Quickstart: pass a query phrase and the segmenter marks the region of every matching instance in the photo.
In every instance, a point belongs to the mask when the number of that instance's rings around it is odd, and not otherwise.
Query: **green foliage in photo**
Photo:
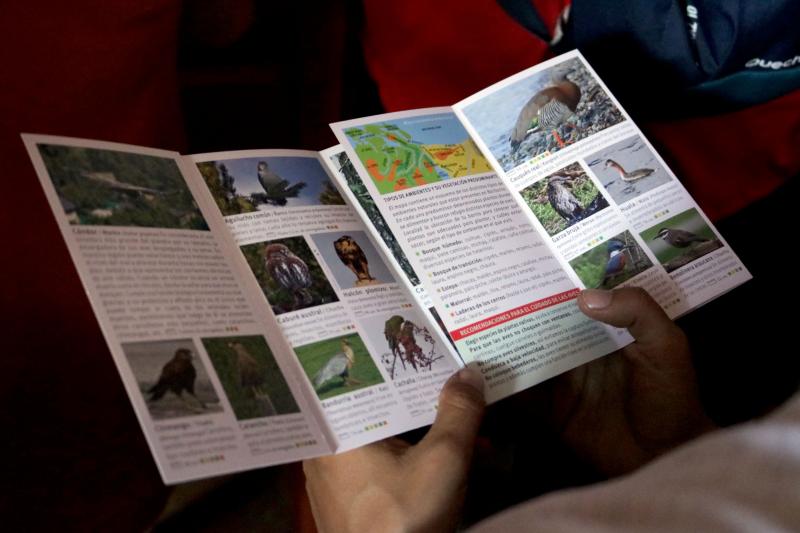
[[[338,301],[334,290],[328,281],[312,251],[302,236],[298,236],[242,246],[241,249],[247,261],[275,314],[279,314]],[[306,289],[311,298],[310,304],[298,307],[296,295],[273,279],[266,267],[264,251],[271,244],[283,244],[308,267],[312,282],[311,286]]]
[[[209,230],[195,202],[175,161],[168,158],[111,150],[58,145],[38,144],[39,150],[57,193],[71,224],[150,227],[181,229]]]
[[[572,260],[569,263],[586,288],[593,288],[610,289],[623,283],[651,267],[652,263],[629,232],[625,231],[595,247]],[[609,259],[608,243],[614,239],[623,242],[628,248],[621,253],[626,254],[626,265],[624,270],[619,274],[608,279],[603,284],[607,264]]]
[[[551,237],[569,227],[567,221],[558,214],[549,202],[547,190],[551,175],[519,191],[522,198]],[[598,189],[587,175],[582,173],[581,165],[575,164],[563,170],[582,174],[572,179],[572,185],[566,187],[584,208],[594,200],[598,193]]]
[[[281,372],[269,347],[263,336],[245,336],[201,339],[237,419],[241,420],[264,417],[273,414],[287,414],[299,412],[299,408]],[[257,363],[263,379],[263,385],[259,387],[260,391],[256,391],[251,387],[242,387],[241,370],[237,362],[237,353],[229,344],[239,342],[242,347]],[[264,400],[260,398],[261,391],[268,396],[275,409],[275,413],[269,413]]]
[[[214,161],[197,163],[197,166],[217,205],[224,216],[253,212],[257,210],[255,205],[247,197],[236,195],[235,178],[228,173],[227,168],[224,164],[217,165]]]
[[[311,381],[330,360],[343,352],[341,342],[344,338],[349,344],[353,351],[355,361],[352,368],[349,372],[349,376],[354,383],[348,384],[344,378],[337,376],[323,383],[316,392],[321,400],[384,382],[380,373],[369,354],[361,338],[356,333],[348,335],[329,339],[294,348],[307,377]]]

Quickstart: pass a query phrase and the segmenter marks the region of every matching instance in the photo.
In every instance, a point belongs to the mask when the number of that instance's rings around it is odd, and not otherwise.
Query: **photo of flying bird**
[[[554,138],[562,149],[566,144],[558,134],[557,129],[562,125],[567,125],[574,129],[579,129],[575,124],[570,123],[570,119],[575,116],[582,94],[579,86],[567,78],[566,72],[554,70],[551,85],[539,91],[524,105],[519,114],[509,139],[512,151],[516,151],[527,136],[538,131],[551,131]]]
[[[291,310],[297,310],[311,305],[314,300],[312,294],[308,289],[312,286],[313,280],[307,264],[284,244],[274,243],[268,245],[264,251],[264,264],[267,272],[276,283],[291,294],[293,298],[293,304]]]
[[[651,168],[641,168],[628,172],[618,163],[610,158],[605,161],[605,169],[612,168],[618,172],[622,180],[626,182],[633,182],[649,176],[655,172],[655,170]]]
[[[349,342],[343,338],[340,342],[341,351],[332,356],[315,375],[312,381],[315,390],[318,391],[331,380],[335,378],[341,378],[344,386],[357,385],[362,383],[349,375],[355,362],[355,354]]]
[[[256,358],[251,355],[242,343],[238,341],[233,341],[228,343],[228,347],[232,349],[236,356],[235,368],[238,372],[239,385],[246,395],[259,404],[262,416],[272,416],[278,414],[274,404],[270,396],[264,389],[266,382],[266,377],[265,370],[259,363]]]
[[[206,409],[205,403],[200,400],[195,393],[195,383],[197,372],[192,362],[193,356],[191,350],[184,348],[178,348],[174,355],[163,367],[157,382],[147,391],[150,395],[148,402],[156,402],[163,398],[168,391],[175,394],[191,408],[196,408],[187,403],[182,391],[189,393],[197,402],[202,409]]]
[[[269,164],[265,161],[260,161],[257,165],[257,169],[258,181],[265,193],[254,193],[252,197],[254,201],[262,201],[269,204],[279,206],[286,206],[288,198],[296,198],[302,189],[306,187],[306,183],[301,181],[292,185],[286,180],[269,168]]]
[[[342,262],[356,277],[355,286],[369,284],[378,281],[370,274],[368,261],[364,252],[355,240],[350,235],[343,235],[333,243],[334,248],[337,255]]]
[[[669,228],[665,227],[660,229],[656,235],[652,240],[660,238],[670,245],[677,248],[686,248],[695,243],[701,243],[710,242],[711,239],[706,238],[685,230]]]

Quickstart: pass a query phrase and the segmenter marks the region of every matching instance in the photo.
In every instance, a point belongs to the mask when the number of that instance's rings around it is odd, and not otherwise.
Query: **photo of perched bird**
[[[547,187],[547,196],[550,204],[557,213],[570,225],[580,219],[584,208],[576,197],[571,193],[565,184],[570,183],[570,178],[563,176],[554,176],[549,179]]]
[[[202,409],[206,409],[206,405],[195,395],[195,381],[197,376],[197,372],[192,362],[193,356],[191,350],[184,348],[177,349],[173,356],[163,367],[157,382],[147,391],[150,395],[148,402],[156,402],[164,397],[167,392],[172,392],[185,402],[187,402],[183,395],[183,391],[188,392],[197,402]]]
[[[266,378],[265,370],[254,357],[250,354],[242,343],[238,341],[233,341],[228,343],[228,347],[232,349],[236,355],[236,362],[235,366],[238,371],[239,384],[242,390],[255,401],[259,403],[263,416],[272,416],[278,414],[270,396],[264,389]]]
[[[343,235],[334,242],[333,245],[337,255],[344,265],[353,272],[356,277],[356,285],[369,284],[377,280],[370,274],[368,261],[364,252],[355,240],[349,235]]]
[[[264,191],[263,196],[256,194],[252,195],[254,200],[261,200],[267,203],[278,206],[286,206],[288,198],[296,198],[301,190],[306,187],[306,183],[301,181],[292,185],[286,180],[276,173],[269,169],[269,164],[265,161],[260,161],[257,165],[258,180]]]
[[[619,276],[624,273],[628,262],[625,251],[629,248],[624,242],[616,239],[612,239],[607,242],[608,259],[605,267],[604,276],[598,288],[607,287],[609,283]]]
[[[554,138],[558,144],[562,148],[566,145],[557,132],[558,127],[565,124],[576,130],[576,125],[569,122],[570,118],[574,116],[581,98],[581,91],[578,85],[567,78],[566,73],[562,71],[554,71],[551,85],[539,91],[524,105],[519,114],[509,139],[512,151],[516,151],[524,139],[532,133],[539,131],[551,131]]]
[[[550,175],[529,185],[520,191],[520,195],[547,232],[552,236],[608,207],[608,202],[581,165],[576,162],[558,170]]]
[[[416,372],[423,370],[431,370],[434,362],[444,357],[435,353],[435,341],[426,328],[421,328],[412,321],[400,315],[394,315],[385,321],[384,328],[384,336],[387,342],[391,355],[383,358],[383,362],[393,380],[397,371],[396,362],[400,361],[402,370],[406,370],[408,365]],[[428,347],[427,352],[420,344],[421,342]]]
[[[343,338],[340,342],[341,352],[337,353],[330,358],[317,373],[312,380],[314,389],[318,391],[331,380],[338,377],[342,379],[344,386],[355,385],[362,383],[350,376],[350,372],[355,362],[355,354],[349,342]]]
[[[264,251],[264,262],[266,270],[274,281],[293,296],[293,306],[290,310],[295,310],[307,307],[313,303],[313,297],[309,290],[313,281],[307,264],[290,250],[285,244],[274,243],[267,246]]]
[[[660,238],[673,247],[682,248],[686,248],[695,243],[701,243],[708,242],[711,240],[688,231],[684,230],[664,227],[660,229],[656,235],[652,240]]]
[[[633,182],[649,176],[655,172],[655,170],[651,168],[641,168],[628,172],[618,163],[610,158],[605,161],[605,169],[611,168],[615,169],[619,174],[622,180],[626,182]]]

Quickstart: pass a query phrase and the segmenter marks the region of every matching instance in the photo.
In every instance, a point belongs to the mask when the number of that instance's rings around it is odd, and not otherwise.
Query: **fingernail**
[[[613,296],[612,292],[610,291],[594,289],[587,289],[580,293],[580,296],[583,302],[588,309],[595,310],[603,309],[609,306],[612,300]]]
[[[459,381],[472,387],[481,392],[483,392],[484,386],[484,381],[480,372],[470,367],[465,367],[456,374]]]

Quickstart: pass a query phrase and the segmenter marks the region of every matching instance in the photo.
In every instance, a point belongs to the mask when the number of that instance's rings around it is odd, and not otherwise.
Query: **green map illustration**
[[[463,142],[454,143],[426,144],[415,140],[410,133],[396,124],[386,123],[379,123],[345,130],[360,160],[367,170],[380,193],[384,194],[453,178],[491,171],[491,167],[472,140],[463,131]]]

